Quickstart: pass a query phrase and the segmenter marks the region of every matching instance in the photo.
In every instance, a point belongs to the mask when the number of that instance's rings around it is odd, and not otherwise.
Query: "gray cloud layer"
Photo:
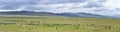
[[[106,15],[120,15],[119,11],[120,13],[120,6],[116,5],[116,4],[120,3],[120,1],[116,0],[0,0],[0,11],[16,10],[21,10],[36,11],[44,11],[57,13],[68,12],[73,12],[74,13],[79,12],[83,12],[95,14]],[[116,3],[113,2],[116,1]],[[112,5],[113,3],[113,7]]]

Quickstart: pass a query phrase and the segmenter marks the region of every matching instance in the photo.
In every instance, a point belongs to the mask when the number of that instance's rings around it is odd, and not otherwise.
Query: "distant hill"
[[[62,13],[57,15],[60,15],[65,16],[76,17],[86,17],[87,18],[91,17],[100,18],[104,18],[109,16],[105,16],[94,14],[87,13],[81,12],[78,13]]]
[[[6,12],[0,12],[0,15],[30,15],[43,16],[59,16],[72,17],[90,17],[103,18],[108,16],[97,15],[97,14],[84,13],[83,12],[77,13],[57,13],[45,12],[39,12],[27,11],[10,11]]]
[[[53,13],[47,12],[39,12],[27,11],[10,11],[8,12],[0,12],[1,15],[39,15],[43,16],[41,15],[45,16],[49,15],[53,15]]]

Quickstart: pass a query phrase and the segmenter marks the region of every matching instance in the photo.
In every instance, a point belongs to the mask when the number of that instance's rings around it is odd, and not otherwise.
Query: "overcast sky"
[[[70,12],[74,13],[79,12],[83,12],[87,13],[96,14],[108,16],[120,15],[120,0],[0,0],[0,12],[5,11],[19,11],[23,10],[32,11],[37,11],[52,12],[57,13]]]

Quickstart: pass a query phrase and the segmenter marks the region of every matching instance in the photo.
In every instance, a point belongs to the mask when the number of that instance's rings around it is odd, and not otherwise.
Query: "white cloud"
[[[109,0],[105,3],[104,4],[105,7],[114,8],[120,8],[120,0]]]

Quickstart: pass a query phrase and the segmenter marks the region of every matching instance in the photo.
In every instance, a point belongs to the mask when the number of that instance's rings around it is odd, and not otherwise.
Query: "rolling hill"
[[[109,16],[105,16],[94,14],[86,13],[82,12],[78,13],[58,13],[46,12],[40,12],[28,11],[9,11],[7,12],[0,12],[0,15],[28,15],[41,16],[59,16],[72,17],[91,17],[100,18],[104,18]]]

